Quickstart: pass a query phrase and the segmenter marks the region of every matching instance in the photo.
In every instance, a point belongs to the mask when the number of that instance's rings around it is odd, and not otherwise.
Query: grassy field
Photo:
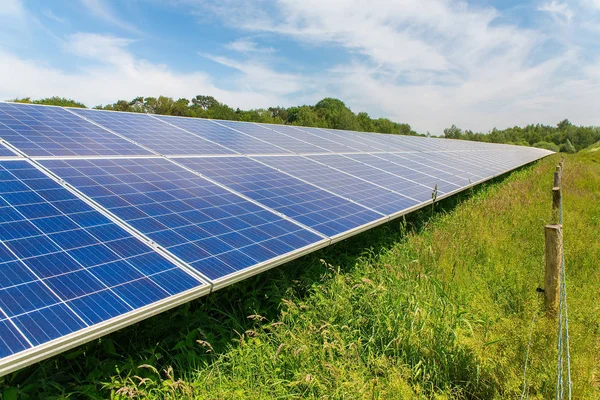
[[[45,397],[100,398],[325,398],[332,399],[383,398],[489,399],[520,398],[523,388],[523,370],[533,317],[534,321],[527,379],[529,399],[546,399],[555,397],[557,323],[544,315],[543,298],[535,289],[543,285],[543,227],[550,219],[552,174],[560,156],[556,155],[429,208],[273,270],[1,379],[4,399]],[[600,149],[567,157],[564,178],[564,225],[574,398],[582,399],[600,398]]]

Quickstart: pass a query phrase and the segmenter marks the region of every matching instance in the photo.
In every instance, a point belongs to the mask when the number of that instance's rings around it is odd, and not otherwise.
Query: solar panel
[[[317,243],[325,239],[318,235],[189,171],[163,158],[145,158],[141,159],[62,160],[45,160],[42,164],[133,227],[213,281],[226,278],[237,272]]]
[[[209,158],[178,158],[176,161],[220,183],[312,228],[329,237],[333,237],[355,229],[384,217],[383,215],[311,184],[302,181],[263,164],[245,157],[213,157]]]
[[[146,114],[117,112],[82,109],[72,109],[72,111],[111,130],[112,131],[146,147],[159,154],[167,155],[192,154],[202,155],[207,154],[233,154],[234,152],[200,137],[191,134],[151,116]]]
[[[211,120],[196,118],[186,118],[156,115],[154,117],[169,123],[201,137],[219,144],[240,154],[285,154],[291,152],[275,146],[266,141],[255,138],[251,136],[229,128]]]
[[[545,150],[495,144],[286,126],[4,103],[0,103],[0,200],[0,371],[1,375],[307,253],[430,203],[435,186],[442,197],[550,154]],[[26,160],[11,151],[15,149],[33,158]]]
[[[254,157],[256,160],[293,175],[339,195],[353,200],[358,203],[387,215],[391,215],[410,208],[418,204],[418,201],[379,186],[332,167],[301,156],[269,156],[267,157]]]
[[[13,156],[15,156],[15,153],[14,153],[3,145],[3,144],[0,143],[0,157]]]
[[[319,128],[301,127],[297,127],[301,130],[316,136],[318,136],[328,140],[339,142],[351,147],[357,151],[364,152],[375,152],[379,151],[379,149],[355,138],[350,135],[347,135],[337,130]]]
[[[151,153],[146,150],[103,129],[81,118],[62,108],[15,103],[6,103],[0,102],[0,137],[16,148],[29,156],[81,156],[104,155],[146,155]]]
[[[343,144],[336,140],[336,138],[329,138],[324,135],[319,135],[312,133],[310,133],[297,127],[286,125],[262,124],[257,124],[263,127],[288,136],[313,144],[319,148],[318,152],[328,152],[341,153],[356,152],[360,150],[349,145]]]
[[[90,329],[96,324],[114,322],[123,317],[133,318],[134,310],[164,301],[171,296],[191,291],[206,293],[208,286],[189,274],[117,225],[67,190],[26,161],[0,161],[0,363],[11,363],[12,356],[49,342],[55,343],[71,333],[70,340],[76,342],[78,335],[91,335]]]
[[[219,120],[218,123],[258,139],[263,140],[289,152],[298,153],[320,153],[327,152],[327,150],[323,148],[302,140],[276,132],[261,125],[252,123],[232,121],[223,121]],[[283,152],[279,151],[274,154],[280,154]]]
[[[374,167],[379,168],[391,173],[402,176],[404,178],[420,184],[428,188],[436,187],[443,192],[451,192],[463,186],[467,186],[469,183],[468,179],[464,178],[414,162],[397,154],[379,154],[375,155],[361,154],[356,155],[348,155],[348,157]]]
[[[430,187],[410,180],[378,168],[363,163],[341,155],[319,155],[317,156],[309,156],[309,158],[344,171],[350,174],[393,191],[420,202],[431,200],[433,191],[435,185]]]

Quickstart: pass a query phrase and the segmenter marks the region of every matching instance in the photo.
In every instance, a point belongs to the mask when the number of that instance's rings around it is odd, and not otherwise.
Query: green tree
[[[449,128],[444,129],[444,134],[445,138],[456,139],[461,139],[463,135],[463,134],[462,130],[455,125],[454,124]]]

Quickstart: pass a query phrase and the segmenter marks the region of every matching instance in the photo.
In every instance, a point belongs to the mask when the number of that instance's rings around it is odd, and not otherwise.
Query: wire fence
[[[559,278],[559,294],[558,317],[557,350],[557,367],[556,400],[562,400],[566,399],[571,400],[572,396],[571,361],[570,354],[569,331],[569,325],[567,299],[567,292],[565,266],[564,241],[560,241],[561,255]],[[528,399],[529,391],[529,386],[527,380],[528,365],[530,360],[530,352],[535,324],[535,319],[536,311],[532,317],[529,338],[524,366],[522,391],[520,400]],[[553,221],[553,223],[559,222],[562,230],[563,222],[563,197],[561,192],[558,213],[558,221]],[[562,177],[563,161],[556,172],[561,175],[554,179],[561,187]]]
[[[570,400],[572,396],[571,362],[570,357],[569,328],[566,279],[565,267],[564,244],[562,244],[562,256],[560,269],[559,306],[558,320],[557,363],[557,376],[556,399],[561,400],[566,398]],[[559,212],[559,222],[562,227],[563,224],[563,197],[561,194]],[[565,385],[566,387],[566,393],[567,397],[565,397]]]

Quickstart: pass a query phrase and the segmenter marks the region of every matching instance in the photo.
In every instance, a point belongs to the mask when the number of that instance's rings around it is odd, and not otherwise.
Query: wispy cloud
[[[135,25],[128,22],[117,16],[108,4],[103,0],[81,0],[82,4],[96,17],[110,24],[125,30],[136,33],[140,33],[140,31]]]
[[[582,117],[581,123],[592,123],[595,115],[588,103],[591,94],[599,91],[583,71],[587,63],[581,59],[583,52],[579,44],[572,42],[570,36],[561,39],[550,34],[550,29],[538,29],[537,25],[521,26],[509,22],[498,9],[469,3],[440,0],[407,0],[400,2],[374,0],[367,9],[360,0],[329,2],[320,0],[260,2],[251,4],[241,0],[210,2],[188,0],[188,5],[221,18],[222,22],[239,31],[275,38],[284,36],[310,47],[344,49],[348,59],[330,68],[317,82],[330,95],[340,97],[355,109],[364,109],[375,115],[387,116],[410,123],[418,129],[439,132],[454,122],[466,128],[486,131],[495,126],[501,127],[538,121],[554,123],[566,116],[566,110],[578,110],[575,114]],[[573,10],[564,3],[553,1],[539,7],[565,22],[574,18]],[[554,94],[576,87],[581,91],[568,95],[568,100]]]
[[[263,47],[259,46],[256,42],[246,38],[242,38],[228,43],[224,46],[230,50],[242,53],[255,53],[270,54],[276,51],[273,47]]]
[[[56,21],[54,22],[65,23],[66,21],[66,19],[60,17],[55,14],[54,13],[52,10],[46,8],[41,10],[42,15],[51,20]]]
[[[559,22],[570,23],[572,20],[574,15],[567,3],[562,3],[555,0],[547,3],[542,4],[538,9],[540,11],[546,12],[550,14],[555,20]]]
[[[227,90],[216,85],[208,74],[200,72],[183,73],[167,66],[136,57],[130,52],[131,40],[112,36],[80,32],[66,37],[63,49],[76,58],[72,62],[78,67],[76,72],[68,72],[47,65],[41,60],[23,58],[0,48],[0,99],[9,99],[17,97],[33,96],[37,97],[64,96],[73,98],[83,102],[89,106],[111,103],[119,99],[131,99],[139,95],[150,96],[164,95],[175,97],[192,97],[198,94],[209,94],[234,107],[248,108],[265,107],[280,103],[282,99],[275,94],[261,93],[243,88]]]

